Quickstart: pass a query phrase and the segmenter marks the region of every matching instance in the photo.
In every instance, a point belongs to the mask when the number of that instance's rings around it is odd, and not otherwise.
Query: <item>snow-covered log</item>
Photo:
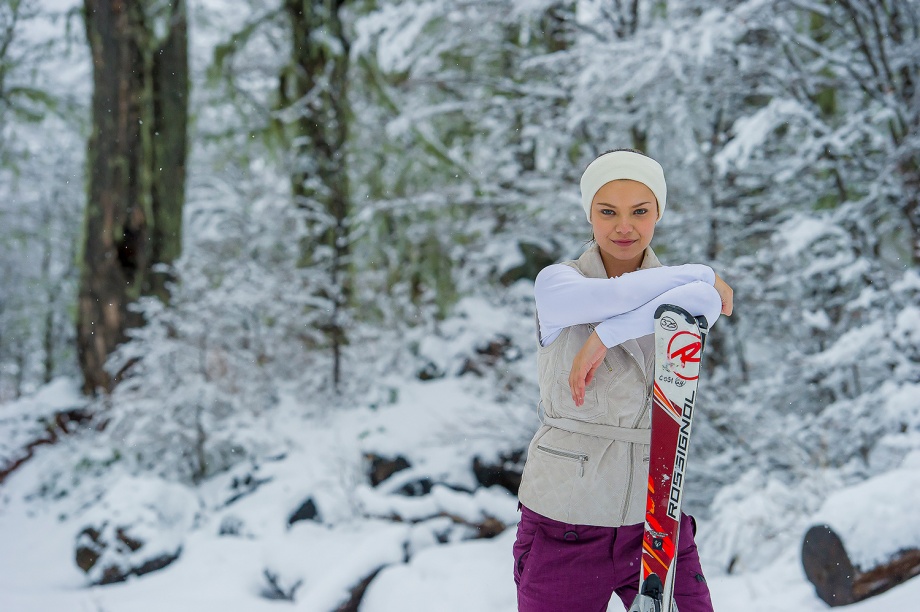
[[[864,570],[853,564],[838,534],[827,525],[815,525],[808,530],[803,541],[802,560],[806,575],[815,587],[818,596],[831,607],[847,605],[879,594],[920,574],[920,549],[909,549],[896,552],[885,562]]]
[[[920,501],[920,476],[912,463],[905,462],[903,467],[842,490],[829,497],[816,516],[819,522],[808,530],[804,537],[802,548],[802,560],[806,576],[814,584],[819,597],[831,606],[845,605],[877,595],[920,574],[920,526],[912,518]]]

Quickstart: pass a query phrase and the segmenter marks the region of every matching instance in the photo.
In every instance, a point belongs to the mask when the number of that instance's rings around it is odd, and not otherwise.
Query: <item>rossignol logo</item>
[[[678,326],[677,322],[672,318],[668,316],[663,316],[660,320],[660,325],[664,330],[669,331],[673,331],[677,330]]]
[[[667,515],[674,520],[679,520],[679,514],[686,464],[695,395],[695,391],[685,398],[682,412],[682,416],[669,495]]]
[[[678,369],[684,368],[689,364],[698,364],[701,359],[702,344],[700,336],[688,331],[681,331],[674,335],[669,342],[667,350],[667,355],[668,359],[671,364],[671,370],[675,376],[687,381],[698,379],[698,370],[695,375],[691,376],[682,375]]]

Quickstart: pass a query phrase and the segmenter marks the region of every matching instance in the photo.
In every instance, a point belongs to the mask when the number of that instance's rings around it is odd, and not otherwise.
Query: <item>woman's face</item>
[[[645,184],[635,181],[623,179],[606,183],[593,197],[591,209],[591,221],[594,236],[605,262],[610,258],[618,267],[635,262],[634,269],[638,269],[646,248],[651,242],[658,215],[657,210],[657,201],[652,191]]]

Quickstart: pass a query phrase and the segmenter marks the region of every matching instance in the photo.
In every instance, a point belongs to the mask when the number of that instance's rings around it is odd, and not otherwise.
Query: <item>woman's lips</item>
[[[635,240],[614,240],[613,243],[621,247],[627,247],[631,245],[637,241]]]

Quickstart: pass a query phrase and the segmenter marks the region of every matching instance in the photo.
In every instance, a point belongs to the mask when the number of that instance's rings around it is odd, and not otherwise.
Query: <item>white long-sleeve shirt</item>
[[[650,268],[628,273],[616,278],[601,279],[585,277],[570,265],[556,264],[543,269],[535,280],[535,295],[540,331],[541,346],[547,346],[555,340],[564,328],[577,324],[598,323],[595,331],[608,349],[627,340],[654,333],[654,312],[660,304],[669,303],[679,305],[695,316],[704,315],[711,327],[721,313],[721,299],[714,288],[715,274],[710,267],[699,264]]]

